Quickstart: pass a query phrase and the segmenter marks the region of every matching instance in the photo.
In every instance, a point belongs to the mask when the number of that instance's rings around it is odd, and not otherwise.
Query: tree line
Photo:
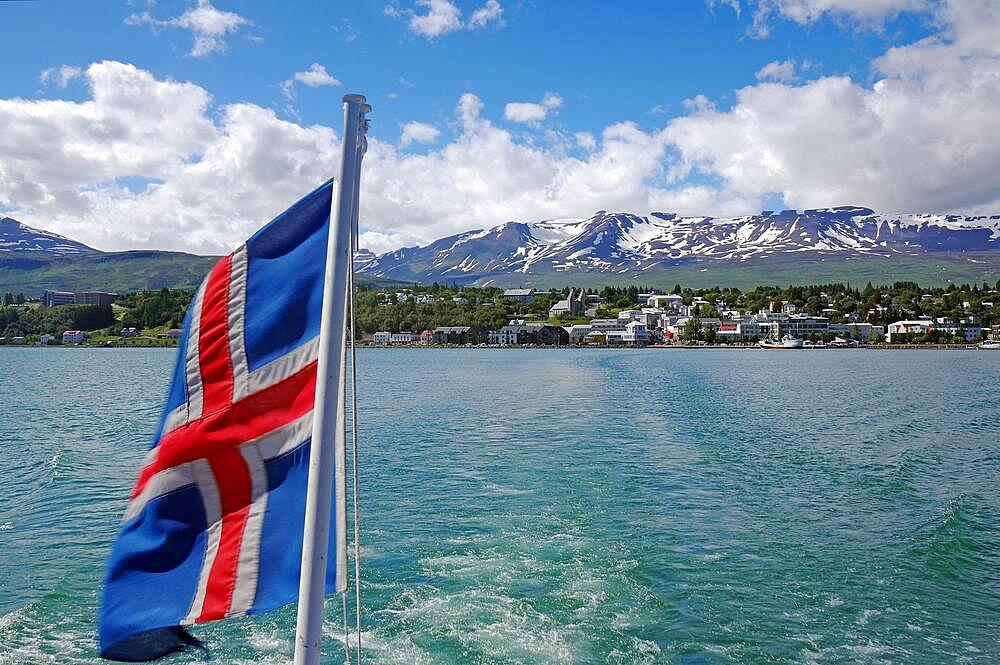
[[[1000,282],[929,287],[903,281],[885,285],[866,284],[863,288],[844,283],[756,287],[747,291],[731,288],[690,289],[677,284],[669,292],[679,295],[690,306],[697,297],[709,303],[697,306],[696,316],[718,317],[725,309],[751,313],[785,302],[794,304],[799,312],[828,317],[833,324],[851,320],[883,325],[905,318],[948,317],[957,323],[971,314],[978,316],[983,327],[1000,323]],[[426,285],[413,284],[382,288],[359,285],[355,300],[356,333],[420,331],[448,325],[465,325],[496,329],[515,319],[547,320],[550,307],[568,296],[571,286],[538,293],[531,304],[505,300],[502,288],[434,284]],[[93,330],[106,327],[113,334],[122,326],[141,329],[181,327],[193,292],[188,290],[165,289],[133,293],[122,297],[117,303],[126,310],[117,322],[110,308],[93,306],[17,307],[15,295],[11,304],[0,306],[0,335],[60,334],[65,329]],[[640,307],[639,294],[666,290],[633,285],[575,289],[577,293],[598,295],[604,299],[597,316],[616,316],[619,310]],[[552,322],[563,325],[586,320],[582,317],[561,316]]]
[[[109,326],[114,323],[114,315],[110,306],[86,305],[66,305],[52,308],[32,307],[27,308],[7,306],[0,307],[0,336],[7,337],[28,336],[48,334],[60,337],[65,330],[93,330]]]

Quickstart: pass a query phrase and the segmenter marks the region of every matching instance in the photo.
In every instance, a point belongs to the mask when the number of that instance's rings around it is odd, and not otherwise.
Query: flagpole
[[[364,117],[369,108],[363,95],[344,95],[344,128],[341,168],[336,197],[332,200],[331,219],[327,251],[324,289],[306,503],[294,660],[294,665],[319,665],[320,660],[332,493],[336,467],[335,443],[339,409],[344,396],[341,381],[345,344],[345,311],[355,191],[360,165],[359,141],[366,124]]]

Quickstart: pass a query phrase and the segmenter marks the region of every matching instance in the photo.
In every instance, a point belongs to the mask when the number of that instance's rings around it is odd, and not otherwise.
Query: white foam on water
[[[527,489],[523,489],[512,487],[503,486],[495,483],[485,483],[484,488],[487,490],[484,494],[488,496],[519,496],[533,493],[533,490]]]
[[[1,524],[0,525],[0,531],[11,530],[14,528],[14,523],[9,521]]]

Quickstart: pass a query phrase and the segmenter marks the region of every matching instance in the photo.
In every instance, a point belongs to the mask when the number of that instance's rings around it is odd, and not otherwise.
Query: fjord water
[[[995,663],[1000,653],[1000,354],[970,351],[806,351],[795,353],[724,350],[571,351],[512,350],[365,350],[360,352],[364,602],[367,663]],[[94,629],[103,565],[165,393],[173,352],[154,350],[7,349],[0,358],[0,664],[94,663]],[[196,628],[221,663],[285,663],[290,660],[295,608],[287,607],[268,615]],[[340,601],[328,603],[329,663],[340,663]],[[186,653],[167,662],[199,662]]]

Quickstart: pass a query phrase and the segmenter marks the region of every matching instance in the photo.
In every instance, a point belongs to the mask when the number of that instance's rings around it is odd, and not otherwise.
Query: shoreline
[[[943,351],[980,351],[975,344],[891,344],[838,347],[828,346],[816,348],[786,349],[764,349],[755,344],[747,345],[695,345],[673,344],[638,346],[587,346],[573,345],[551,346],[529,345],[422,345],[418,344],[380,345],[362,343],[356,347],[360,350],[518,350],[524,351],[555,350],[585,351],[618,350],[638,351],[647,350],[688,350],[711,351],[729,350],[754,351],[893,351],[909,350],[928,351],[934,350]],[[150,345],[126,344],[100,344],[96,345],[80,344],[54,344],[50,345],[34,344],[15,345],[6,344],[0,345],[0,349],[109,349],[172,350],[178,348],[178,344]]]

